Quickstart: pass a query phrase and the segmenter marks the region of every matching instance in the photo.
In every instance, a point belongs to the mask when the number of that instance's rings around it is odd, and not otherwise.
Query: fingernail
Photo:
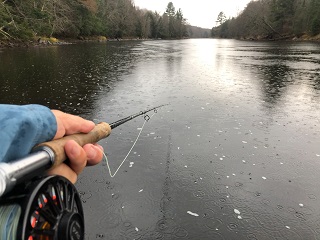
[[[94,159],[96,156],[96,150],[92,145],[87,153],[88,160],[89,159]]]

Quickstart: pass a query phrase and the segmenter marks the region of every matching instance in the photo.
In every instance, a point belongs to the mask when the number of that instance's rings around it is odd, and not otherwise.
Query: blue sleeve
[[[9,162],[18,159],[27,155],[36,144],[51,140],[56,135],[57,126],[55,117],[48,107],[37,105],[25,105],[21,106],[13,105],[0,104],[0,162]]]

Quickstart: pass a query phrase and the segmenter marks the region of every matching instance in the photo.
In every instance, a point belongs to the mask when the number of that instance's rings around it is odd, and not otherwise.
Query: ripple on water
[[[256,216],[256,218],[262,228],[267,229],[272,232],[277,231],[278,231],[284,228],[285,224],[280,216],[272,212],[271,214],[264,213],[260,213],[260,214]]]
[[[206,239],[219,240],[223,240],[228,239],[226,236],[226,238],[221,234],[217,232],[210,231],[208,232],[204,232],[199,236],[197,237],[199,238],[192,238],[195,239]]]
[[[220,229],[223,224],[222,220],[214,218],[205,218],[204,223],[207,229],[214,231],[216,231]]]
[[[183,189],[190,190],[190,188],[192,189],[194,185],[196,188],[196,182],[198,182],[198,179],[193,171],[185,168],[178,172],[177,171],[177,175],[173,177],[172,178],[172,184],[178,188]]]
[[[314,194],[310,194],[308,195],[309,199],[313,200],[317,200],[317,198]]]
[[[158,193],[159,195],[159,189],[157,188],[146,188],[148,189],[144,189],[141,193],[140,191],[141,199],[143,200],[144,204],[146,207],[150,207],[152,209],[158,206],[159,204],[159,198]],[[171,200],[170,196],[167,196],[169,200]]]
[[[194,197],[201,199],[205,198],[207,194],[206,193],[205,191],[199,190],[193,193]]]
[[[218,193],[223,197],[225,197],[229,195],[227,186],[223,184],[217,184],[212,188],[214,192]]]
[[[137,239],[142,239],[142,234],[140,230],[137,228],[132,226],[130,227],[129,227],[125,229],[121,229],[121,230],[120,234],[122,238],[120,239],[134,239],[139,240]]]
[[[289,207],[288,210],[290,212],[294,214],[306,215],[309,216],[315,213],[308,207],[304,206],[302,207],[300,207],[296,209],[296,208]]]
[[[206,212],[204,213],[206,214],[205,217],[212,217],[217,218],[217,216],[221,216],[225,214],[228,215],[233,212],[234,207],[233,206],[229,201],[224,201],[226,199],[223,198],[219,198],[221,199],[218,199],[210,201],[206,201],[204,204]],[[219,201],[222,200],[224,200],[223,201]]]
[[[317,234],[320,236],[320,216],[319,216],[312,222],[314,222],[315,228],[314,228]]]
[[[99,228],[104,230],[107,231],[107,229],[110,229],[118,227],[121,223],[122,221],[120,215],[116,213],[110,212],[104,210],[104,215],[101,217],[100,218],[91,220],[92,221],[96,221]]]
[[[188,237],[188,231],[185,229],[181,227],[177,227],[179,228],[176,228],[174,232],[174,236],[178,238],[184,238]]]
[[[279,238],[281,239],[290,240],[301,240],[299,239],[304,240],[308,239],[312,240],[314,238],[307,238],[307,236],[301,236],[296,229],[296,231],[292,230],[294,229],[289,229],[284,227],[284,228],[279,231],[279,236],[280,234]]]
[[[82,203],[86,203],[88,199],[90,199],[92,197],[92,193],[88,191],[84,192],[86,191],[79,191],[79,195],[82,202]]]
[[[250,232],[249,230],[246,236],[246,239],[251,240],[270,240],[271,238],[270,234],[264,230],[260,228],[255,228],[257,229],[250,229]]]
[[[230,222],[232,223],[228,223],[227,228],[229,231],[238,231],[238,225],[236,223]]]
[[[166,234],[173,234],[176,229],[176,224],[174,220],[170,219],[162,219],[160,220],[156,223],[157,229],[159,232]]]
[[[162,233],[158,231],[150,230],[152,231],[149,231],[142,235],[144,236],[141,238],[146,240],[148,239],[152,240],[150,239],[155,240],[162,240],[166,239],[165,235]]]

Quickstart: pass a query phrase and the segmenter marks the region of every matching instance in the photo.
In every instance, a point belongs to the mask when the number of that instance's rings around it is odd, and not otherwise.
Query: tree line
[[[159,13],[137,8],[132,0],[0,0],[0,39],[27,39],[44,36],[49,37],[72,37],[70,38],[93,36],[105,36],[109,38],[181,38],[188,37],[187,24],[181,9],[176,10],[171,1],[167,4],[166,11],[161,16]]]
[[[300,37],[304,35],[314,36],[320,33],[320,0],[258,0],[254,1],[251,1],[247,6],[236,18],[228,19],[227,20],[223,12],[218,15],[217,22],[219,26],[213,28],[211,33],[212,37],[246,39],[250,38],[255,39],[283,39],[295,37]]]

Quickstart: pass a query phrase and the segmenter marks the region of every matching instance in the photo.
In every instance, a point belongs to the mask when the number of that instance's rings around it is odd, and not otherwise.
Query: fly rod
[[[88,143],[95,143],[109,136],[111,132],[111,130],[139,116],[144,115],[149,112],[154,110],[156,112],[158,108],[165,106],[166,104],[145,110],[121,119],[109,124],[105,122],[98,123],[93,130],[87,134],[79,133],[63,137],[63,138],[39,144],[34,148],[32,153],[25,157],[9,163],[0,163],[0,197],[11,190],[16,185],[33,177],[40,172],[59,165],[65,161],[67,157],[64,151],[64,147],[67,141],[72,140],[76,141],[81,147]],[[145,118],[147,121],[148,117],[146,114]]]

